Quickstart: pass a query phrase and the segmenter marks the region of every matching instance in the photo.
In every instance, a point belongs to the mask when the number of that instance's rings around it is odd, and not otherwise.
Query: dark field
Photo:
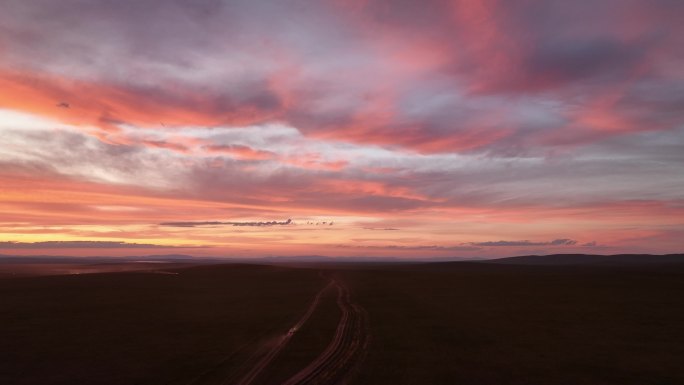
[[[412,265],[356,265],[297,268],[239,265],[220,265],[176,268],[165,266],[165,275],[153,271],[30,277],[0,279],[0,384],[278,384],[282,383],[435,384],[684,384],[684,265],[652,266],[523,266],[464,263]],[[304,318],[299,330],[287,332]],[[311,306],[317,293],[321,293],[317,306]]]
[[[684,384],[684,268],[634,268],[489,266],[460,264],[433,267],[355,272],[346,274],[356,289],[359,300],[369,313],[371,321],[372,345],[358,384]]]

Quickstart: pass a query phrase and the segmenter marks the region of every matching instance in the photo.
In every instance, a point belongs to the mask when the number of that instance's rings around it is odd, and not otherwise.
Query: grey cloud
[[[384,228],[365,227],[363,227],[363,228],[364,230],[381,231],[397,231],[401,229],[388,227]]]
[[[626,92],[633,92],[646,79],[661,85],[671,83],[654,62],[635,82],[632,70],[645,60],[678,61],[668,47],[678,35],[676,15],[681,15],[681,1],[638,2],[544,1],[513,5],[509,2],[493,2],[490,16],[495,28],[517,47],[504,74],[479,73],[486,61],[467,47],[497,37],[475,35],[466,27],[454,22],[453,3],[440,0],[423,2],[371,0],[347,9],[336,8],[336,2],[310,2],[305,7],[298,2],[283,1],[151,0],[92,1],[85,7],[82,1],[6,0],[0,18],[0,43],[4,48],[0,66],[22,70],[29,68],[45,73],[75,71],[87,78],[115,86],[115,94],[138,95],[137,103],[181,108],[230,120],[229,112],[245,109],[255,122],[286,122],[309,134],[335,130],[344,140],[404,147],[424,152],[478,151],[487,150],[521,153],[564,144],[551,141],[541,144],[525,139],[540,131],[562,126],[567,110],[620,81],[631,81]],[[376,44],[374,32],[386,29],[397,37],[444,43],[445,64],[429,73],[409,74],[397,81],[388,77],[383,53]],[[536,105],[550,116],[541,125],[538,120],[511,117],[510,93],[529,94],[527,86],[541,83],[555,105]],[[467,95],[466,101],[456,98],[437,105],[418,94],[439,95],[446,89],[463,91],[463,83],[483,81],[482,75],[497,83],[491,95]],[[359,133],[349,134],[347,128],[359,126],[355,119],[368,108],[364,104],[376,94],[388,111],[371,111],[370,117],[393,115]],[[679,116],[672,106],[654,105],[639,120],[645,123],[664,120],[663,128],[671,127]],[[635,39],[624,33],[625,16],[644,13],[643,37]],[[272,78],[290,67],[304,66],[307,71],[293,71],[275,92]],[[457,148],[460,137],[483,137],[489,132],[495,139]],[[386,100],[381,84],[396,84],[395,100]],[[354,67],[354,75],[331,80],[330,73],[343,72]],[[495,45],[482,48],[505,56],[508,52]],[[589,79],[590,87],[579,91],[574,86]],[[145,82],[132,83],[139,73],[147,73]],[[495,115],[505,117],[485,125],[482,121]],[[122,61],[135,64],[112,69],[112,64]],[[481,108],[462,107],[470,99]],[[493,93],[502,96],[502,100],[491,102]],[[279,34],[265,33],[265,25]],[[578,33],[578,20],[582,20],[582,33]],[[661,49],[656,56],[650,54],[654,48]]]
[[[608,75],[612,78],[622,76],[636,64],[638,59],[643,58],[645,48],[637,44],[628,45],[617,40],[598,39],[590,40],[573,40],[565,41],[555,40],[534,49],[532,54],[527,58],[527,70],[530,76],[553,79],[555,81],[562,81],[566,82],[589,78],[600,75]]]
[[[361,245],[338,245],[335,247],[342,248],[358,249],[381,250],[394,250],[417,251],[477,251],[482,249],[480,247],[459,245],[461,246],[449,246],[427,245],[412,246],[392,245],[369,245],[365,246]]]
[[[259,227],[280,226],[284,226],[294,224],[290,218],[285,221],[280,222],[276,221],[237,222],[231,221],[202,221],[192,222],[193,221],[186,222],[166,222],[160,223],[161,226],[178,227],[190,227],[213,226],[236,226]]]
[[[194,194],[216,200],[247,199],[252,203],[274,190],[301,206],[349,208],[367,211],[396,211],[438,206],[468,206],[566,202],[568,206],[589,201],[636,199],[670,199],[681,196],[681,131],[654,132],[663,143],[644,143],[645,134],[625,136],[623,141],[611,141],[589,130],[569,129],[558,112],[568,103],[565,92],[540,96],[476,95],[452,97],[454,78],[437,71],[423,79],[408,78],[398,91],[395,119],[381,127],[371,127],[370,133],[414,149],[432,141],[458,137],[462,128],[490,116],[503,115],[501,123],[517,132],[488,146],[492,158],[510,155],[511,163],[490,164],[477,158],[469,168],[419,171],[405,178],[356,175],[419,191],[429,198],[442,198],[439,204],[406,198],[351,196],[330,192],[321,200],[320,190],[307,194],[307,188],[316,184],[316,172],[275,170],[266,176],[239,169],[239,164],[228,161],[213,169],[199,162],[188,171],[187,163],[175,162],[172,154],[151,153],[135,146],[96,144],[63,134],[20,134],[26,136],[35,135],[16,157],[30,155],[47,165],[69,174],[97,174],[117,181],[176,182]],[[226,28],[242,28],[246,22],[283,20],[273,10],[286,11],[292,3],[199,1],[190,3],[178,0],[165,2],[124,0],[115,2],[95,1],[90,8],[77,1],[9,1],[0,17],[0,38],[9,56],[21,55],[22,49],[33,51],[23,56],[30,64],[60,67],[59,60],[66,60],[65,68],[79,68],[79,62],[98,64],[129,60],[137,65],[168,64],[170,56],[182,70],[179,74],[201,74],[205,58],[216,60],[234,55],[240,75],[219,73],[220,81],[201,77],[190,81],[160,81],[154,78],[135,86],[109,77],[111,64],[106,64],[105,83],[114,84],[124,93],[139,95],[160,105],[218,114],[247,103],[259,112],[277,110],[283,106],[265,78],[273,68],[262,68],[238,48],[264,39],[258,29],[271,23],[255,23],[235,40]],[[613,62],[619,75],[632,64],[645,43],[617,39],[610,26],[614,3],[548,1],[522,6],[501,5],[532,38],[521,59],[528,67],[554,72],[567,79],[587,79],[609,72]],[[300,131],[312,133],[338,123],[351,123],[365,92],[374,92],[372,80],[352,84],[298,78],[295,73],[285,87],[295,95],[283,122],[297,122],[297,116],[305,116]],[[671,127],[682,122],[682,89],[654,64],[647,81],[637,79],[629,84],[616,108],[635,117],[645,127]],[[284,37],[291,40],[294,55],[305,54],[301,59],[321,59],[330,48],[309,43],[334,40],[340,60],[360,59],[359,69],[366,71],[363,47],[345,39],[354,37],[353,32],[342,33],[326,23],[300,19],[307,16],[286,14],[294,18],[282,28]],[[415,28],[417,38],[427,31],[447,32],[451,16],[439,1],[426,6],[409,1],[397,2],[388,8],[383,1],[369,1],[368,11],[374,20],[391,26]],[[569,145],[572,155],[584,150],[585,159],[566,157],[557,162],[544,160],[549,148]],[[594,31],[575,38],[572,16],[581,16]],[[556,130],[568,132],[568,140],[534,140],[542,132]],[[86,58],[62,52],[64,39],[73,43]],[[660,2],[651,8],[667,14],[681,2]],[[580,90],[571,106],[591,98],[588,90]],[[103,47],[122,51],[102,52],[87,49],[100,39]],[[5,30],[15,29],[27,32],[3,40]],[[136,31],[131,35],[112,37],[111,30]],[[448,140],[438,151],[456,151]],[[330,107],[319,110],[306,96]],[[236,50],[229,52],[212,44],[219,42]],[[488,129],[482,126],[474,137],[482,137]],[[216,130],[218,135],[236,135],[228,130]],[[666,18],[660,28],[674,27]],[[561,183],[567,184],[565,189],[548,189]],[[417,163],[409,161],[406,168],[415,170]],[[601,147],[588,144],[600,138]],[[308,73],[313,64],[303,61]],[[359,136],[346,139],[365,141]],[[47,23],[27,23],[27,19]],[[316,5],[310,13],[322,10]]]
[[[83,248],[103,248],[107,249],[118,248],[124,249],[153,248],[174,248],[177,246],[172,246],[138,243],[131,243],[120,241],[54,241],[32,242],[10,242],[0,242],[0,249],[60,249]]]
[[[112,181],[136,184],[144,186],[151,185],[166,184],[172,179],[178,178],[181,173],[180,160],[170,155],[147,151],[139,146],[109,144],[80,132],[63,131],[46,129],[38,131],[0,127],[5,146],[0,149],[0,161],[16,164],[22,168],[34,167],[65,176],[111,182]]]
[[[230,218],[274,218],[283,202],[297,210],[389,214],[424,210],[439,216],[441,208],[487,207],[491,216],[507,214],[498,208],[548,208],[589,207],[594,218],[612,215],[610,203],[633,200],[681,200],[684,182],[681,170],[684,118],[684,91],[681,80],[682,0],[650,0],[494,2],[474,15],[448,1],[375,0],[357,1],[348,9],[336,8],[338,1],[168,0],[3,0],[0,15],[0,71],[21,73],[20,86],[50,89],[48,107],[62,114],[78,114],[80,108],[103,109],[89,112],[101,117],[100,125],[132,131],[136,125],[183,136],[210,124],[217,144],[237,143],[274,152],[280,142],[298,142],[302,148],[314,148],[310,138],[379,145],[390,153],[377,166],[397,166],[406,171],[371,174],[354,170],[355,165],[375,155],[376,146],[348,156],[353,164],[337,173],[278,167],[277,161],[249,166],[235,159],[197,159],[198,151],[184,155],[129,144],[113,145],[76,133],[3,129],[0,150],[0,174],[17,169],[32,178],[48,172],[111,184],[155,188],[144,193],[228,203],[239,202],[253,212],[230,212]],[[560,239],[547,242],[515,241],[482,242],[483,246],[572,246],[576,241]],[[167,222],[163,226],[278,226],[264,222]],[[352,186],[355,181],[380,183],[388,189],[334,189],[328,180]],[[277,123],[289,128],[263,136],[254,134],[271,128],[232,128],[253,123]],[[406,149],[426,154],[459,152],[464,157],[414,157]],[[167,128],[156,127],[157,110],[169,112]],[[162,134],[147,143],[169,147]],[[70,109],[58,109],[54,103],[69,102]],[[476,19],[458,22],[459,15]],[[392,197],[392,190],[408,193]]]
[[[241,168],[242,162],[231,159],[195,159],[190,163],[183,161],[177,154],[146,150],[142,147],[106,144],[81,133],[56,131],[1,130],[6,147],[0,148],[1,172],[41,176],[66,176],[96,180],[110,178],[118,183],[147,186],[179,186],[174,195],[226,202],[237,202],[261,205],[262,209],[253,211],[248,217],[271,217],[268,209],[273,204],[259,197],[270,196],[275,190],[281,196],[302,207],[349,209],[370,212],[404,211],[415,209],[446,207],[507,207],[551,204],[555,207],[581,207],[586,204],[612,202],[616,200],[671,200],[680,198],[684,182],[680,168],[684,130],[673,132],[671,139],[653,132],[606,141],[599,145],[588,146],[560,159],[526,158],[510,159],[484,158],[473,155],[457,157],[437,156],[402,156],[403,174],[369,174],[354,168],[333,174],[325,174],[326,179],[347,181],[351,184],[358,180],[374,181],[385,184],[392,190],[415,192],[428,200],[389,196],[373,196],[362,193],[328,191],[321,196],[321,173],[316,171],[282,168],[265,173],[259,170],[248,172]],[[564,189],[556,189],[560,182]]]
[[[507,247],[530,246],[568,246],[575,245],[577,241],[570,239],[557,239],[547,242],[534,242],[526,240],[520,241],[497,241],[477,242],[473,242],[465,243],[469,245],[487,247],[501,247],[499,246]]]
[[[570,239],[557,239],[552,241],[548,244],[553,245],[574,245],[578,242],[577,241]]]

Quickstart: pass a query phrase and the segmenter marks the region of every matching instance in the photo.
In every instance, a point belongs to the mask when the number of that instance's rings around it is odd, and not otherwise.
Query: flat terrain
[[[327,282],[315,271],[274,267],[233,265],[229,266],[205,266],[176,270],[177,274],[160,274],[153,272],[137,272],[0,279],[0,384],[187,384],[210,369],[216,368],[228,373],[243,363],[252,352],[286,330],[300,318],[314,296]],[[204,375],[203,383],[221,383]]]
[[[525,266],[465,263],[323,266],[304,268],[239,265],[220,265],[174,268],[169,265],[160,270],[0,279],[0,383],[7,384],[292,384],[328,383],[381,384],[684,384],[684,265],[652,266]]]
[[[369,352],[356,384],[589,384],[684,384],[684,266],[654,267],[558,267],[464,264],[440,264],[368,271],[348,271],[344,276],[369,314],[372,339]]]
[[[177,268],[185,266],[190,266],[193,264],[167,263],[32,263],[28,264],[16,263],[0,263],[0,279],[5,278],[12,278],[36,276],[59,275],[71,275],[113,272],[150,271],[160,274],[168,273],[165,269],[172,268]]]

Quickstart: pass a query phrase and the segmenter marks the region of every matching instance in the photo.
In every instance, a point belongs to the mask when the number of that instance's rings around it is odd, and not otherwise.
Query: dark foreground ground
[[[418,265],[357,265],[298,268],[238,265],[221,265],[174,268],[166,265],[163,270],[0,279],[0,384],[256,384],[304,383],[315,377],[360,384],[684,384],[684,266],[530,266],[454,263]],[[310,309],[314,309],[297,332],[287,333]],[[319,292],[319,304],[311,307]]]

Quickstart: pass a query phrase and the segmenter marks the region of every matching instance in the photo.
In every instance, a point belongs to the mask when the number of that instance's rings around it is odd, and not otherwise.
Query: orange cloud
[[[213,126],[225,124],[238,125],[247,125],[265,121],[274,115],[274,111],[261,109],[258,105],[231,103],[228,96],[218,96],[194,91],[187,87],[161,87],[153,89],[136,88],[111,84],[95,83],[41,74],[2,72],[0,76],[0,103],[6,108],[27,112],[48,117],[79,126],[89,126],[113,133],[120,132],[118,125],[124,123],[145,127],[182,126],[186,125]],[[217,104],[222,97],[228,108]],[[68,108],[60,107],[59,103],[68,103]]]
[[[269,151],[254,149],[248,146],[240,145],[212,145],[204,145],[202,149],[209,153],[220,154],[227,154],[242,160],[266,160],[275,158],[276,154]]]

